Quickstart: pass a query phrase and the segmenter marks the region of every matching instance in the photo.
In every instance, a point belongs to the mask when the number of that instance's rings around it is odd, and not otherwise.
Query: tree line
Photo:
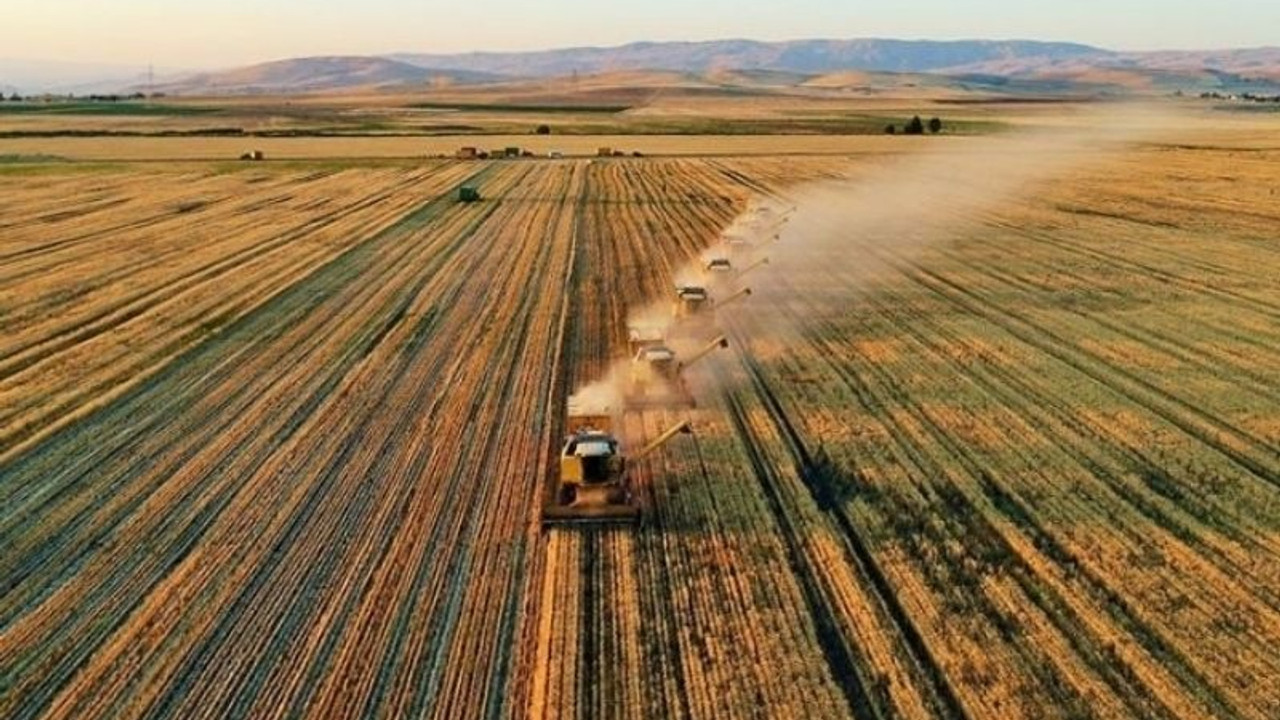
[[[37,101],[50,102],[110,102],[133,101],[164,97],[164,93],[153,93],[149,95],[142,92],[137,92],[129,94],[94,94],[78,96],[74,94],[59,95],[47,94],[33,95],[25,97],[14,91],[7,99],[11,102]],[[0,93],[0,100],[4,99],[3,93]]]
[[[919,115],[915,116],[902,127],[901,133],[907,135],[925,135],[926,129],[933,134],[937,134],[941,132],[943,128],[943,121],[937,117],[933,117],[926,123]],[[885,134],[898,134],[899,131],[897,125],[890,124],[885,127]]]

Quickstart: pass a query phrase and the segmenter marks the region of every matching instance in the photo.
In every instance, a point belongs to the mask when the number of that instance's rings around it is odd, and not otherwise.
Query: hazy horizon
[[[214,69],[296,57],[409,53],[517,52],[579,47],[611,47],[630,43],[746,39],[768,42],[820,38],[876,38],[936,41],[1017,39],[1079,43],[1117,51],[1190,51],[1275,46],[1280,19],[1280,4],[1258,0],[1223,0],[1210,11],[1200,2],[1181,0],[1159,3],[1148,0],[1086,1],[1067,5],[1034,0],[1012,8],[996,0],[919,0],[910,6],[850,8],[831,0],[794,0],[785,6],[755,1],[689,4],[660,0],[620,8],[553,0],[533,6],[508,0],[446,6],[394,0],[366,0],[357,10],[332,0],[304,3],[299,0],[199,2],[180,8],[154,0],[120,0],[105,14],[99,3],[71,0],[57,4],[21,2],[0,57],[8,61],[189,69]]]

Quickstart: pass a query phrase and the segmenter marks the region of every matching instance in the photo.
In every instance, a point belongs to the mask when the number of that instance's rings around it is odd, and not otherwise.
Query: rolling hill
[[[157,90],[171,94],[195,95],[291,93],[418,85],[467,84],[490,81],[501,77],[492,74],[461,69],[436,69],[378,57],[352,56],[328,56],[290,59],[270,62],[224,71],[198,74],[158,86]]]
[[[659,69],[703,73],[724,70],[764,70],[806,73],[819,73],[849,69],[903,72],[929,72],[957,66],[1011,59],[1053,61],[1082,57],[1101,58],[1110,55],[1107,51],[1081,44],[1026,41],[914,41],[871,39],[845,40],[805,40],[782,42],[764,42],[748,40],[727,40],[700,42],[640,42],[612,48],[587,47],[530,52],[504,53],[479,52],[449,55],[403,53],[387,56],[402,62],[429,67],[462,69],[512,75],[559,76],[575,72],[592,73],[632,69]]]

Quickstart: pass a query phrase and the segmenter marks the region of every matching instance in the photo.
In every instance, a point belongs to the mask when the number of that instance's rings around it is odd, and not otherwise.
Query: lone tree
[[[913,135],[920,135],[924,133],[924,124],[919,116],[914,116],[908,124],[905,129],[906,134]]]
[[[551,130],[550,126],[546,124],[541,124],[536,129],[536,134],[541,135],[551,135]]]
[[[887,134],[892,135],[896,134],[896,128],[893,124],[885,125],[884,132]]]
[[[11,102],[20,102],[24,99],[16,92],[15,92],[10,95],[9,100]]]
[[[931,133],[936,134],[942,130],[943,124],[940,118],[934,116],[928,123],[928,128]]]

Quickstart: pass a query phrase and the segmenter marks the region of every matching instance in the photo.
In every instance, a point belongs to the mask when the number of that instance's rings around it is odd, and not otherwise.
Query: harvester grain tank
[[[554,499],[543,509],[543,525],[627,523],[637,521],[640,516],[640,507],[632,492],[627,471],[628,461],[637,461],[652,453],[681,433],[692,432],[688,421],[679,422],[636,453],[628,457],[621,442],[612,430],[612,416],[607,413],[576,413],[571,410],[567,426],[569,434],[561,450],[558,468],[559,476]]]

